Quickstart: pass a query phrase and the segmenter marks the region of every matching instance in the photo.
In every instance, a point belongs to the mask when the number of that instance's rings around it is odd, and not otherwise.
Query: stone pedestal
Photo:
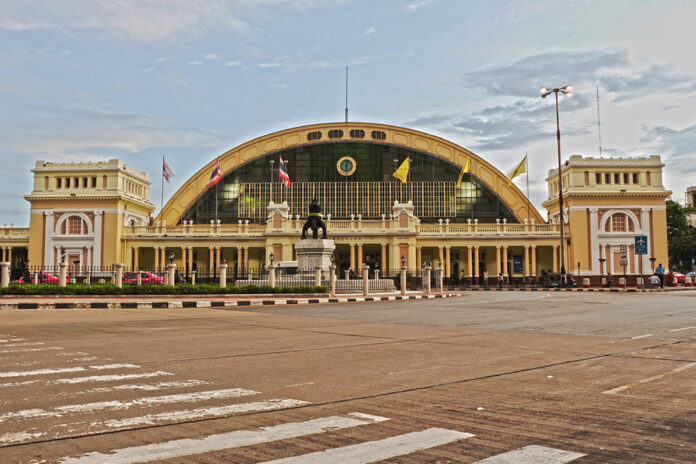
[[[297,253],[297,263],[298,272],[309,271],[314,271],[316,267],[321,267],[322,279],[329,280],[329,269],[331,265],[331,261],[335,248],[334,241],[329,239],[300,239],[295,244],[295,249]]]

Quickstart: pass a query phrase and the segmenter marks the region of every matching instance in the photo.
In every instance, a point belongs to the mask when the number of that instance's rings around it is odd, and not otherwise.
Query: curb
[[[685,287],[658,289],[660,288],[545,288],[541,287],[529,288],[500,288],[494,287],[480,288],[470,287],[472,288],[458,289],[459,292],[480,291],[518,291],[523,292],[527,291],[548,292],[610,292],[633,293],[668,293],[678,291],[692,291],[696,290],[696,287]]]
[[[260,306],[271,306],[309,304],[392,301],[427,299],[442,298],[461,296],[461,293],[443,293],[441,294],[428,294],[399,296],[349,297],[338,297],[271,299],[241,300],[161,301],[119,302],[92,302],[18,303],[0,303],[0,310],[17,309],[21,310],[40,309],[157,309],[180,308],[216,308]]]

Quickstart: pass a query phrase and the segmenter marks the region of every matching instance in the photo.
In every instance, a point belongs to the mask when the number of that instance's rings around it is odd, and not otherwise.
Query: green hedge
[[[144,284],[140,286],[125,283],[121,289],[112,284],[67,284],[65,288],[55,284],[11,284],[6,288],[0,288],[0,295],[175,295],[198,294],[245,294],[322,293],[328,292],[328,286],[293,286],[289,287],[251,286],[236,287],[231,285],[223,288],[216,284],[178,284],[174,287],[158,284]]]

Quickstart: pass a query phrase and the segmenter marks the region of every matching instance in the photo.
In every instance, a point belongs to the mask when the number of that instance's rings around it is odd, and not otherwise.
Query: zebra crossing
[[[98,357],[82,351],[72,351],[40,341],[26,340],[7,334],[0,334],[0,410],[0,447],[90,435],[200,419],[228,417],[244,413],[287,409],[311,404],[304,400],[292,398],[269,398],[263,392],[241,387],[217,389],[210,381],[179,377],[174,373]],[[392,419],[364,411],[355,411],[300,421],[213,434],[199,438],[185,438],[103,451],[90,451],[77,455],[64,456],[55,461],[64,464],[127,464],[186,457],[195,463],[196,455],[246,446],[270,444],[278,441],[362,427],[378,427]],[[347,464],[361,464],[402,456],[474,437],[473,433],[436,427],[424,428],[415,424],[412,430],[386,438],[281,458],[264,464],[300,464],[340,462]],[[563,464],[585,456],[577,452],[532,445],[486,458],[480,464],[534,463]],[[26,349],[43,349],[38,354]],[[33,464],[48,462],[26,460]]]

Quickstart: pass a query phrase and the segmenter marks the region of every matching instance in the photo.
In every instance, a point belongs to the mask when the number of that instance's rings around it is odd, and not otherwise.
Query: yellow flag
[[[509,185],[512,185],[512,180],[516,177],[522,174],[526,173],[526,167],[527,155],[525,155],[525,156],[522,160],[517,166],[508,176],[509,180],[508,181]]]
[[[408,176],[410,165],[410,158],[407,158],[398,168],[393,174],[393,177],[397,178],[403,183],[407,183]]]
[[[460,173],[458,179],[456,186],[456,188],[460,188],[462,178],[464,173],[468,173],[469,171],[469,166],[470,158],[467,158],[467,160]]]

